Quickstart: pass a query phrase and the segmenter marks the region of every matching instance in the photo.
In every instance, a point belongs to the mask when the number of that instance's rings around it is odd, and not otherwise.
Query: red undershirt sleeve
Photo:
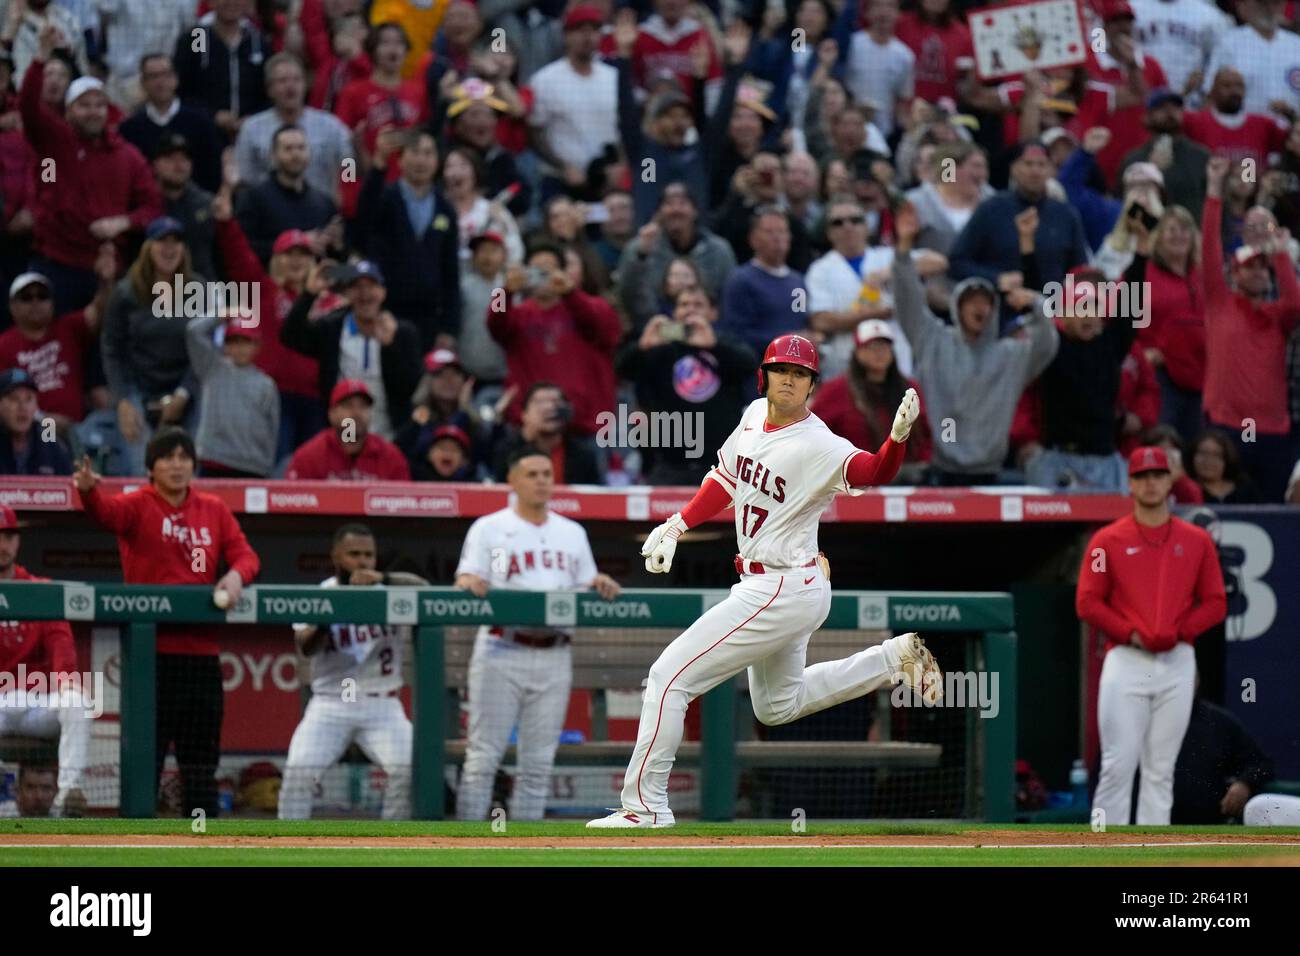
[[[905,455],[905,443],[896,442],[889,436],[876,454],[860,450],[848,460],[845,471],[846,483],[849,487],[873,486],[887,484],[897,476]]]
[[[681,512],[682,518],[688,528],[693,528],[717,514],[729,506],[732,500],[730,491],[718,481],[706,478],[692,500]]]

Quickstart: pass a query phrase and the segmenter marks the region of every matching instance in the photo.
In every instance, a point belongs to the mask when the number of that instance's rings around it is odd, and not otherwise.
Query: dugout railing
[[[444,769],[449,756],[463,755],[463,741],[450,740],[445,628],[480,624],[587,628],[616,627],[683,629],[726,596],[726,590],[628,590],[612,603],[591,592],[492,591],[482,600],[454,588],[329,588],[258,585],[247,589],[236,606],[224,612],[212,605],[211,589],[188,586],[135,586],[58,582],[50,583],[0,583],[0,620],[62,620],[120,625],[120,813],[128,818],[154,817],[158,787],[155,766],[155,633],[157,623],[249,624],[342,623],[413,626],[412,717],[414,734],[412,812],[419,819],[442,819],[445,811]],[[972,780],[969,804],[974,815],[994,823],[1014,820],[1016,736],[1016,641],[1011,594],[996,592],[889,592],[847,591],[835,593],[823,630],[957,632],[970,635],[962,663],[965,670],[999,675],[996,712],[969,716],[970,741],[978,755],[978,777]],[[682,745],[682,762],[699,764],[701,779],[701,818],[726,821],[734,817],[738,767],[770,764],[831,765],[840,761],[880,767],[922,765],[937,759],[938,745],[882,741],[853,743],[741,741],[737,734],[738,681],[730,681],[702,697],[700,742]],[[592,742],[560,746],[559,761],[625,761],[632,743]]]

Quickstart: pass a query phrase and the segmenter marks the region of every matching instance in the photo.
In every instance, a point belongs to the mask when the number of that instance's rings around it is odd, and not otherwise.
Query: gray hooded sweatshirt
[[[932,464],[941,470],[961,474],[987,474],[999,471],[1008,451],[1009,433],[1015,410],[1024,389],[1051,363],[1060,345],[1055,323],[1045,316],[1041,297],[1029,316],[1027,338],[999,337],[998,297],[993,287],[981,277],[964,280],[953,289],[950,309],[955,322],[951,326],[935,316],[925,305],[925,293],[909,256],[896,256],[893,265],[894,316],[912,346],[914,377],[922,388],[927,415],[935,431]],[[972,287],[982,287],[994,295],[995,308],[981,335],[972,343],[956,323],[959,298]],[[942,441],[947,418],[952,420],[953,441]]]

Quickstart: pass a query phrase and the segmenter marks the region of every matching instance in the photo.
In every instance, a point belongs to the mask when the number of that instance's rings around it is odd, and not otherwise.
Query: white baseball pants
[[[685,715],[688,703],[747,668],[754,715],[765,725],[780,725],[863,695],[889,683],[900,664],[893,649],[878,645],[841,660],[806,666],[806,650],[811,637],[829,615],[832,588],[815,566],[779,574],[745,575],[731,590],[729,597],[712,608],[667,647],[652,666],[644,695],[636,747],[627,771],[622,796],[623,807],[651,814],[658,825],[674,822],[668,803],[668,780],[683,733]]]
[[[51,739],[58,737],[58,794],[55,807],[62,805],[62,795],[70,788],[83,789],[83,775],[87,766],[92,716],[81,691],[68,689],[58,692],[58,706],[51,707],[47,694],[24,694],[14,690],[0,695],[0,736],[9,735]]]
[[[1106,825],[1130,824],[1134,772],[1140,767],[1141,775],[1136,824],[1143,825],[1169,825],[1173,798],[1174,768],[1190,719],[1194,693],[1196,664],[1193,646],[1182,641],[1169,651],[1153,654],[1131,646],[1116,646],[1107,653],[1101,673],[1097,713],[1102,757],[1098,783],[1093,800],[1093,810],[1102,809]]]
[[[278,819],[310,819],[315,790],[323,774],[340,759],[354,739],[367,757],[383,769],[388,777],[381,815],[383,819],[409,819],[412,748],[412,727],[397,697],[371,696],[362,693],[354,701],[319,694],[313,695],[291,740],[279,796]]]
[[[488,815],[495,776],[509,742],[511,731],[517,726],[517,772],[509,808],[510,820],[540,820],[544,817],[554,761],[569,701],[572,681],[572,653],[568,643],[547,648],[528,648],[482,632],[477,636],[468,671],[469,720],[467,749],[457,796],[457,817],[463,820],[484,820]]]

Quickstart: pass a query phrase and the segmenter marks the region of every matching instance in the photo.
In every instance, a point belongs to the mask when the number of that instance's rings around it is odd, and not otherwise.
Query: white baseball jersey
[[[1218,38],[1234,25],[1232,19],[1206,0],[1132,0],[1131,5],[1135,14],[1135,34],[1143,51],[1155,57],[1163,68],[1171,88],[1181,92],[1192,72],[1205,69]],[[1208,86],[1213,77],[1206,75],[1203,82]]]
[[[338,696],[342,680],[349,678],[355,679],[357,691],[361,693],[386,693],[402,687],[402,645],[409,637],[409,627],[372,624],[331,624],[323,648],[311,656],[313,694]],[[320,587],[335,587],[340,584],[336,576],[322,581]],[[309,625],[294,625],[296,631]]]
[[[1278,98],[1294,107],[1300,105],[1300,37],[1286,29],[1278,29],[1271,40],[1267,40],[1249,25],[1242,25],[1227,31],[1215,46],[1202,86],[1208,94],[1216,71],[1223,66],[1231,66],[1243,75],[1247,86],[1242,108],[1246,112],[1270,115],[1269,102]]]
[[[469,527],[455,574],[472,574],[487,580],[491,588],[533,591],[549,591],[586,589],[598,572],[586,532],[579,524],[565,517],[548,511],[546,521],[540,526],[525,520],[511,506],[478,519]],[[488,630],[485,625],[480,630],[480,635]]]
[[[718,452],[718,464],[708,473],[732,494],[739,552],[745,560],[757,561],[771,568],[800,568],[818,554],[817,529],[822,515],[838,493],[861,494],[865,489],[850,488],[845,472],[851,459],[863,451],[833,432],[813,412],[797,422],[771,429],[766,425],[767,399],[761,397],[749,405],[739,423]]]

